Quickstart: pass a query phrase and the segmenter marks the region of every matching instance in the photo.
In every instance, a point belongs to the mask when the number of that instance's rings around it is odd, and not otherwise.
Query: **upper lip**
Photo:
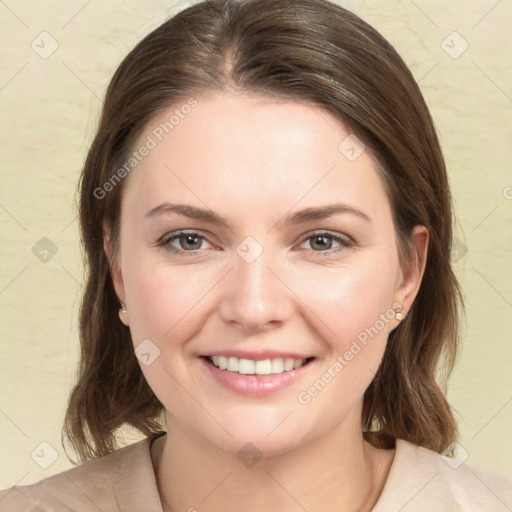
[[[228,350],[222,350],[212,351],[201,354],[202,356],[209,357],[217,356],[222,357],[235,357],[239,359],[260,360],[281,358],[306,359],[314,356],[301,354],[299,353],[286,351],[266,350],[240,350],[230,349]]]

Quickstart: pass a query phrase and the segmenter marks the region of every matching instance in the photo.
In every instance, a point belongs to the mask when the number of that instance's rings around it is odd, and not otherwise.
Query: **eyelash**
[[[163,238],[162,240],[158,242],[157,246],[173,253],[186,256],[193,256],[198,254],[199,250],[195,250],[187,251],[182,249],[178,249],[170,244],[171,242],[179,238],[183,235],[196,235],[199,239],[206,240],[208,239],[201,235],[196,231],[179,231]],[[310,234],[306,237],[303,240],[299,245],[307,241],[316,237],[325,236],[340,244],[340,247],[334,250],[316,251],[310,250],[320,256],[328,256],[338,252],[344,248],[354,248],[354,243],[348,239],[325,231],[318,231]]]

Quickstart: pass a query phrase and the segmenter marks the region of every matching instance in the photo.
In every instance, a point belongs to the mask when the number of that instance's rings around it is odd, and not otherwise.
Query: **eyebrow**
[[[311,221],[322,220],[337,214],[351,214],[371,223],[371,219],[367,214],[352,206],[340,203],[336,203],[317,207],[310,207],[286,216],[277,223],[290,224],[294,225]],[[165,202],[151,209],[145,214],[145,218],[153,218],[168,213],[173,213],[188,217],[192,219],[200,220],[215,224],[223,225],[228,228],[230,227],[228,221],[223,217],[217,214],[211,210],[183,204],[174,204],[169,202]]]

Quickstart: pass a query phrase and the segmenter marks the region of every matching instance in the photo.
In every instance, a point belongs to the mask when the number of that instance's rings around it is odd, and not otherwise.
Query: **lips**
[[[260,352],[256,353],[236,352],[231,351],[200,356],[199,360],[207,375],[223,387],[238,394],[256,397],[268,396],[293,385],[301,379],[303,375],[309,371],[311,367],[316,366],[315,357],[309,357],[294,353],[286,352]],[[238,357],[241,353],[245,357]]]

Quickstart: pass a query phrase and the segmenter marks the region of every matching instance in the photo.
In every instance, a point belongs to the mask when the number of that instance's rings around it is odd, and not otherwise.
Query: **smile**
[[[301,367],[313,358],[300,359],[286,358],[279,358],[255,360],[234,357],[212,356],[206,359],[219,369],[241,374],[246,375],[263,375],[280,374],[284,372],[288,372]]]

